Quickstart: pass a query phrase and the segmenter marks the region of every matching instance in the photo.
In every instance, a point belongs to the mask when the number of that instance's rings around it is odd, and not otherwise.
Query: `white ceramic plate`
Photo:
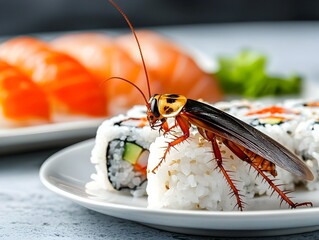
[[[22,151],[42,148],[52,146],[60,146],[69,144],[81,141],[95,136],[97,128],[102,122],[105,118],[97,119],[91,119],[57,123],[48,124],[35,126],[31,126],[18,128],[4,129],[0,129],[0,153],[2,154],[12,152]]]
[[[67,198],[83,206],[101,213],[137,222],[160,229],[189,234],[194,234],[220,236],[264,236],[290,234],[319,230],[319,207],[297,209],[293,210],[287,209],[277,209],[279,204],[276,198],[272,199],[265,197],[254,200],[253,204],[255,209],[270,209],[268,210],[254,210],[243,212],[188,211],[176,210],[156,210],[147,208],[147,202],[146,198],[134,198],[128,195],[121,194],[114,192],[104,192],[88,193],[85,188],[85,184],[90,181],[90,175],[95,172],[94,166],[89,161],[91,150],[94,144],[94,140],[89,140],[69,147],[51,156],[42,166],[40,170],[40,176],[41,180],[45,186],[54,192]],[[294,193],[296,202],[300,198],[309,200],[313,202],[315,206],[319,206],[319,191],[310,192],[302,191],[298,191]]]

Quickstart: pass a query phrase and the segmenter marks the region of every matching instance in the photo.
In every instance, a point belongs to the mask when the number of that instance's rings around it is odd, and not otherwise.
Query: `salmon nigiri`
[[[139,86],[142,90],[146,92],[147,87],[143,70],[126,52],[115,43],[114,39],[100,33],[81,33],[75,34],[64,35],[56,39],[51,43],[54,48],[70,55],[79,61],[97,77],[102,82],[111,77],[121,77],[129,80]],[[114,80],[103,83],[108,100],[108,105],[109,115],[115,115],[125,111],[134,105],[139,104],[143,104],[143,99],[137,96],[138,92],[130,85],[121,81]],[[156,90],[161,92],[161,86],[155,81],[154,77],[151,77],[151,84],[154,88],[156,84]]]
[[[0,60],[0,126],[10,127],[19,126],[23,126],[41,123],[46,123],[50,121],[50,108],[48,100],[43,90],[38,86],[28,77],[17,69],[10,65],[4,61]]]
[[[158,34],[150,31],[138,31],[137,34],[144,56],[148,71],[154,74],[161,81],[164,86],[164,91],[159,93],[178,93],[194,99],[202,98],[206,101],[212,102],[221,100],[222,96],[221,90],[216,80],[199,68],[193,59],[176,45]],[[124,35],[116,39],[119,44],[138,64],[142,64],[138,49],[136,46],[136,41],[132,35],[133,34]],[[153,92],[156,92],[154,88]]]
[[[46,43],[37,39],[29,37],[19,37],[8,41],[0,45],[0,57],[4,59],[16,67],[33,79],[48,95],[56,117],[67,116],[71,114],[75,116],[90,116],[97,117],[106,115],[106,106],[104,93],[97,79],[84,68],[78,61],[67,55],[54,50]]]

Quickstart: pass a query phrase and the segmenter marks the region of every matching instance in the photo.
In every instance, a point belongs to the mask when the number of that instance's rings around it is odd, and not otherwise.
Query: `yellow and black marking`
[[[187,101],[187,98],[182,95],[174,94],[165,94],[159,95],[161,94],[155,94],[153,97],[151,102],[152,110],[158,111],[158,114],[163,117],[167,118],[168,117],[174,117],[178,115],[185,105]],[[155,109],[155,105],[157,105],[157,109]]]

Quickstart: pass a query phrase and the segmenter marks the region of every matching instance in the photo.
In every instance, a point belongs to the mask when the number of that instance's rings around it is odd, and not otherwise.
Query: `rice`
[[[195,132],[190,135],[190,140],[178,145],[178,149],[172,149],[165,160],[154,174],[152,170],[156,167],[164,153],[167,139],[163,136],[156,139],[151,146],[148,167],[148,183],[147,187],[148,201],[148,207],[154,208],[191,209],[228,210],[236,209],[236,198],[229,197],[230,189],[222,173],[215,169],[217,165],[213,155],[210,143],[201,139],[200,135]],[[225,168],[235,171],[231,175],[233,179],[241,180],[236,185],[242,195],[251,197],[245,184],[250,185],[250,179],[246,178],[248,170],[246,166],[221,143],[220,148],[223,153]]]

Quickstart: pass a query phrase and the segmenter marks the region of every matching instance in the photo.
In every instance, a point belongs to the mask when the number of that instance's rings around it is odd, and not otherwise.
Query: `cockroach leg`
[[[240,211],[243,211],[244,204],[241,198],[239,191],[234,183],[234,181],[228,173],[230,173],[224,168],[223,164],[222,157],[216,138],[216,135],[210,132],[206,131],[206,133],[205,135],[210,142],[211,140],[212,146],[212,148],[215,156],[214,156],[217,162],[217,166],[220,170],[224,176],[227,182],[230,187],[232,192],[235,197],[237,202],[237,206]]]
[[[284,191],[279,188],[280,185],[276,185],[273,180],[272,180],[264,173],[266,172],[270,172],[273,176],[275,171],[273,170],[269,171],[269,169],[265,169],[261,168],[264,166],[257,164],[249,156],[246,152],[252,152],[247,149],[243,151],[240,146],[238,146],[234,143],[226,139],[223,139],[223,143],[235,154],[241,159],[247,163],[254,169],[257,171],[258,175],[260,175],[269,185],[273,190],[275,192],[280,196],[281,200],[281,202],[284,201],[292,208],[296,208],[302,206],[312,206],[312,202],[295,203],[287,196],[287,192]],[[261,158],[260,156],[253,154],[253,156],[257,156],[257,157]]]
[[[162,163],[164,161],[165,161],[167,155],[172,147],[174,147],[179,144],[186,140],[190,135],[190,134],[189,130],[190,126],[187,120],[184,118],[180,116],[176,116],[176,125],[180,127],[182,132],[183,132],[183,135],[177,137],[171,142],[169,142],[167,147],[165,151],[163,156],[160,161],[157,165],[151,172],[155,174],[157,170]]]
[[[170,131],[170,129],[166,120],[162,122],[162,124],[159,129],[161,133],[162,131],[164,136],[165,135]]]
[[[170,128],[167,122],[168,121],[164,121],[161,126],[160,129],[161,133],[162,131],[164,136],[172,131],[172,129],[176,128],[177,126],[178,128],[178,124],[176,121],[175,124],[172,126]]]

